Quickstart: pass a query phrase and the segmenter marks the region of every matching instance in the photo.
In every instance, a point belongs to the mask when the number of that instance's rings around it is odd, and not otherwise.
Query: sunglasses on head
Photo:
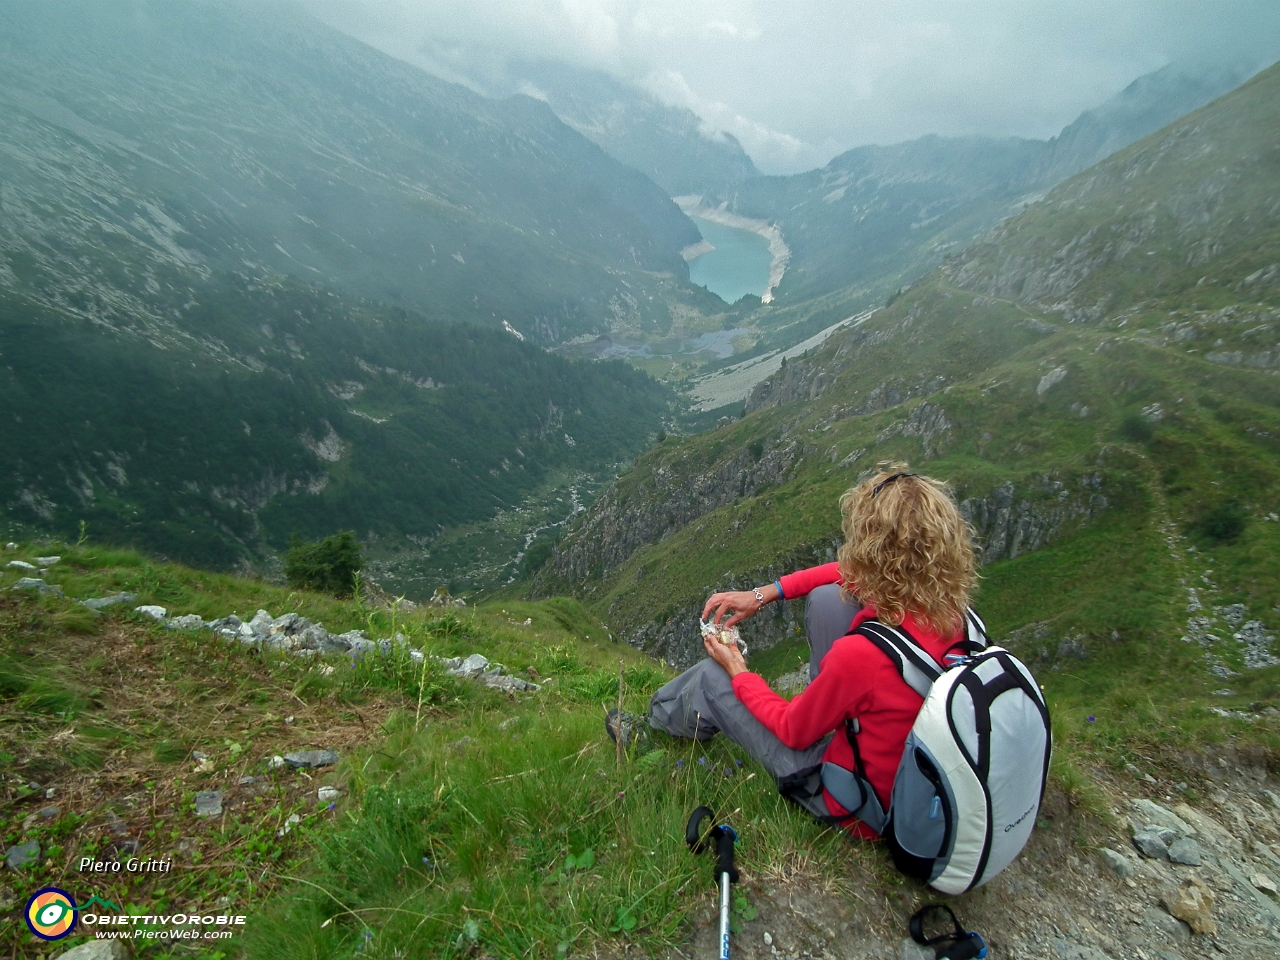
[[[892,475],[876,485],[872,492],[871,497],[873,499],[878,495],[885,486],[901,478],[918,476],[913,473],[900,472]]]

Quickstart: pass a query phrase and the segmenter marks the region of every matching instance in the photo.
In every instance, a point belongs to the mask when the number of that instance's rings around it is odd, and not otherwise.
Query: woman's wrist
[[[782,599],[781,586],[776,582],[760,587],[755,588],[754,593],[761,607]]]

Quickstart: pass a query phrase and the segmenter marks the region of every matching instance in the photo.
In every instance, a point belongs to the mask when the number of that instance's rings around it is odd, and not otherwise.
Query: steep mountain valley
[[[452,84],[313,19],[304,6],[234,0],[0,0],[0,517],[8,544],[0,548],[0,953],[52,960],[71,947],[103,950],[84,918],[91,895],[154,933],[158,915],[247,915],[241,932],[214,945],[148,936],[90,957],[397,960],[712,956],[718,932],[710,863],[685,849],[684,818],[705,803],[738,826],[741,879],[732,901],[734,956],[794,960],[925,960],[904,934],[907,916],[941,896],[897,874],[883,845],[854,842],[781,800],[770,777],[736,744],[647,735],[619,748],[603,732],[606,709],[643,713],[655,689],[704,656],[697,624],[706,597],[835,559],[839,494],[888,461],[949,481],[982,551],[977,606],[997,639],[1033,669],[1053,717],[1050,784],[1028,850],[990,885],[945,900],[999,957],[1045,960],[1273,959],[1280,947],[1280,63],[1260,72],[1169,67],[1147,75],[1049,140],[932,137],[848,151],[808,174],[762,176],[737,141],[601,72],[533,59]],[[683,210],[757,230],[771,295],[727,302],[689,279],[701,233]],[[790,697],[808,682],[803,601],[788,601],[742,624],[751,668]],[[284,557],[343,530],[364,565],[331,593],[284,571]],[[43,886],[73,892],[84,909],[71,939],[37,942],[23,919],[28,896]],[[172,873],[84,874],[80,862],[134,856],[172,863]],[[455,68],[468,54],[441,41],[418,52]]]

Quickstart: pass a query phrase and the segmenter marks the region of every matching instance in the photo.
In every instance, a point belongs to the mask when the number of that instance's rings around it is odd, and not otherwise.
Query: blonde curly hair
[[[978,578],[972,526],[959,513],[948,483],[908,473],[906,463],[880,463],[878,473],[845,492],[840,499],[844,540],[838,554],[844,589],[856,593],[859,600],[875,609],[878,618],[889,625],[900,625],[908,612],[926,627],[945,636],[960,628]]]

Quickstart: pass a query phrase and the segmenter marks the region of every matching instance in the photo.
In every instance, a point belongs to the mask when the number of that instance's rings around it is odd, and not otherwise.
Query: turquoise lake
[[[728,227],[695,217],[694,221],[703,237],[716,249],[689,262],[690,279],[731,304],[747,294],[762,296],[767,289],[772,258],[767,241],[755,233]]]

